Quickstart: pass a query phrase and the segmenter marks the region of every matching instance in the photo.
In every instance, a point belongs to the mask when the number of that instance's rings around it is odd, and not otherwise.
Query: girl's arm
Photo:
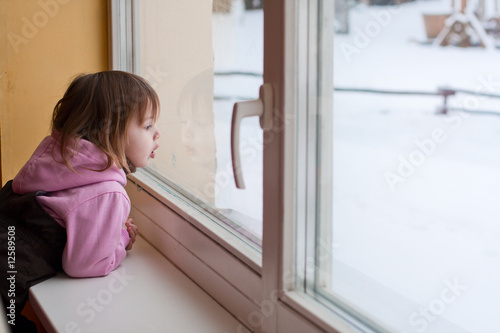
[[[86,201],[70,211],[65,217],[67,236],[67,243],[63,252],[62,263],[64,271],[71,277],[91,277],[107,275],[112,271],[122,262],[126,255],[126,248],[129,242],[129,233],[122,227],[127,218],[130,211],[130,203],[125,194],[118,192],[111,192],[98,195]]]

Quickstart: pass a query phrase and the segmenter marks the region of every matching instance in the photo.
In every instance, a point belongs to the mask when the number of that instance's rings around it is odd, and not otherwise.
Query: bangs
[[[134,98],[134,95],[132,98],[139,101],[134,108],[138,114],[138,118],[141,123],[146,121],[147,111],[151,107],[152,117],[155,122],[158,120],[160,113],[160,103],[159,98],[157,94],[151,86],[141,79],[138,83],[138,88],[137,90],[138,94],[137,99]]]
[[[148,115],[147,113],[148,109],[151,109],[151,116],[154,122],[158,120],[160,113],[160,109],[158,97],[154,98],[154,96],[148,96],[148,97],[144,99],[144,100],[137,104],[137,108],[138,118],[141,123],[145,122]]]

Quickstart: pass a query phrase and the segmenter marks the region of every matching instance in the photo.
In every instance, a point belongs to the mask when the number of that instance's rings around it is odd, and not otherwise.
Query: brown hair
[[[52,118],[52,131],[57,132],[61,145],[62,162],[69,168],[74,170],[69,161],[74,154],[70,150],[77,151],[78,139],[84,139],[94,144],[106,154],[108,161],[104,169],[94,171],[105,171],[114,164],[128,172],[135,172],[135,167],[128,162],[125,153],[126,134],[127,126],[135,113],[139,111],[138,118],[141,123],[145,120],[147,107],[151,106],[154,120],[158,118],[160,108],[159,99],[153,88],[142,78],[135,74],[119,71],[105,71],[93,74],[81,75],[77,76],[69,86],[64,95],[55,106]]]

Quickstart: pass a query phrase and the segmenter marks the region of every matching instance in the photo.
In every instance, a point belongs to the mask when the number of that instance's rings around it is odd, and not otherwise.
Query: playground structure
[[[479,46],[489,50],[500,47],[500,0],[451,0],[451,7],[448,13],[423,13],[422,15],[424,20],[428,42],[438,46],[446,46],[450,45],[464,47]],[[345,34],[349,33],[349,10],[355,4],[350,0],[339,0],[335,2],[335,27],[336,33]],[[356,3],[361,3],[372,6],[387,6],[402,5],[413,0],[356,0]]]
[[[453,45],[463,47],[467,47],[477,45],[487,49],[495,49],[495,41],[494,37],[499,31],[499,7],[498,0],[493,0],[494,7],[490,15],[487,14],[485,0],[452,0],[452,12],[448,18],[444,21],[444,25],[432,44],[442,46]]]

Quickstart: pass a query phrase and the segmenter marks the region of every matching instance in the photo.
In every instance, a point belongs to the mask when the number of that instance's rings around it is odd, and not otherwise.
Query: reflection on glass
[[[198,169],[191,171],[199,173],[212,174],[216,168],[215,144],[214,123],[214,114],[212,110],[213,86],[213,72],[210,70],[198,74],[185,85],[179,96],[178,110],[178,115],[180,122],[181,141],[184,148],[184,152],[189,158],[192,163],[193,168]],[[214,187],[209,183],[205,183],[202,191],[196,189],[195,194],[209,202],[214,202]]]
[[[257,98],[262,79],[263,37],[262,1],[254,1],[245,5],[244,1],[219,0],[202,2],[183,2],[153,0],[140,2],[139,52],[135,55],[139,64],[138,72],[150,81],[160,96],[162,111],[159,126],[163,134],[157,157],[151,165],[151,169],[193,200],[201,209],[215,217],[228,229],[249,241],[259,251],[262,235],[262,133],[257,120],[244,120],[241,131],[242,155],[245,181],[251,185],[245,190],[236,189],[233,178],[230,150],[230,129],[233,104],[241,100]]]
[[[210,3],[197,4],[189,3],[176,3],[158,0],[154,1],[140,2],[138,11],[140,26],[138,33],[136,55],[139,73],[148,79],[156,90],[160,98],[162,113],[158,125],[163,134],[157,156],[151,165],[151,169],[189,195],[199,204],[209,207],[214,204],[214,192],[206,184],[213,184],[216,168],[214,152],[215,141],[213,111],[210,101],[214,93],[210,85],[204,89],[196,87],[200,81],[211,82],[213,79],[213,50],[211,42],[211,23],[212,7]],[[207,125],[203,141],[198,138],[199,129],[192,131],[194,113],[203,114],[203,123]],[[200,96],[191,100],[193,109],[188,109],[190,94],[196,94]],[[202,141],[212,148],[206,151],[199,145]],[[203,159],[210,159],[210,153],[213,163],[204,163]]]
[[[206,166],[212,170],[216,162],[215,157],[214,116],[212,109],[212,102],[213,80],[211,72],[204,72],[192,79],[184,88],[180,95],[178,112],[181,124],[181,135],[182,141],[187,153],[193,162],[202,166]]]

